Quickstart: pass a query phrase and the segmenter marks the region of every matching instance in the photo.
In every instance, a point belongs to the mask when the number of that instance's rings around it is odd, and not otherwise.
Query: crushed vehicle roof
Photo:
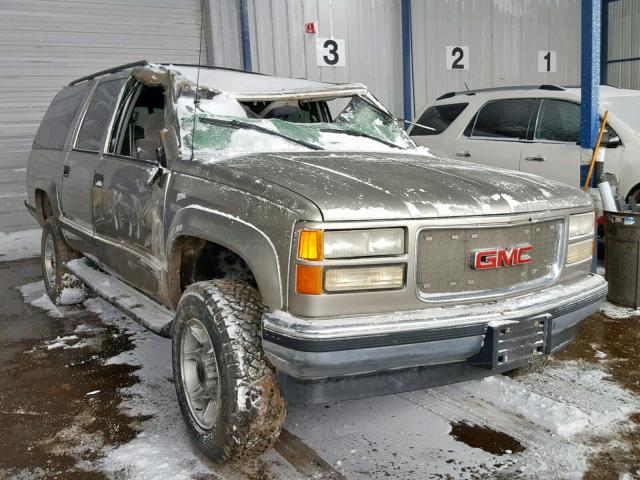
[[[301,79],[253,74],[249,72],[203,67],[200,69],[199,84],[236,96],[252,95],[256,93],[273,94],[325,91],[341,91],[347,89],[366,89],[362,84],[333,84]],[[183,65],[161,65],[175,73],[176,72],[195,83],[198,75],[198,67]]]
[[[159,63],[152,63],[142,60],[104,70],[85,76],[73,81],[68,85],[73,85],[83,81],[90,80],[97,77],[130,69],[168,70],[181,76],[195,84],[198,80],[200,85],[205,86],[217,91],[227,93],[233,96],[252,98],[257,95],[276,95],[319,92],[325,92],[366,91],[366,87],[360,83],[350,84],[336,84],[307,80],[273,76],[220,67],[202,65],[198,75],[198,65]]]

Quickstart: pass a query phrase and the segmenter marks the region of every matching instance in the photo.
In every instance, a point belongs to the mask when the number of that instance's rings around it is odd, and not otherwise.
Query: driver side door
[[[160,146],[160,131],[164,126],[164,92],[162,88],[145,86],[134,80],[129,81],[117,111],[105,154],[96,171],[93,193],[95,238],[97,252],[104,268],[158,300],[163,261],[163,228],[165,172],[157,156]]]

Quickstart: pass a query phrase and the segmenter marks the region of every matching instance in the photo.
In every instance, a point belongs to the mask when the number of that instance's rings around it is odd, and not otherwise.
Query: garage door
[[[24,210],[26,161],[32,141],[40,120],[54,94],[72,79],[113,66],[137,60],[190,63],[196,63],[198,59],[201,7],[200,0],[1,0],[0,5],[0,232],[28,228],[35,224]]]

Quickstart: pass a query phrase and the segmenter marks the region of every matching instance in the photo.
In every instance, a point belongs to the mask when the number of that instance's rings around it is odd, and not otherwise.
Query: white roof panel
[[[199,84],[240,97],[244,95],[251,96],[257,94],[277,94],[313,91],[335,91],[353,88],[366,88],[360,84],[333,84],[300,79],[262,75],[238,71],[204,67],[200,69]],[[197,66],[165,65],[169,69],[180,74],[195,83],[198,76]]]

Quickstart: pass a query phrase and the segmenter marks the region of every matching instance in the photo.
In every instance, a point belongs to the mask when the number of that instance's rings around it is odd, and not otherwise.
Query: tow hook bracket
[[[545,314],[527,319],[501,322],[492,322],[488,324],[482,349],[468,361],[472,364],[493,369],[502,369],[507,366],[523,365],[536,359],[544,357],[548,352],[548,336],[550,329],[551,315]]]

